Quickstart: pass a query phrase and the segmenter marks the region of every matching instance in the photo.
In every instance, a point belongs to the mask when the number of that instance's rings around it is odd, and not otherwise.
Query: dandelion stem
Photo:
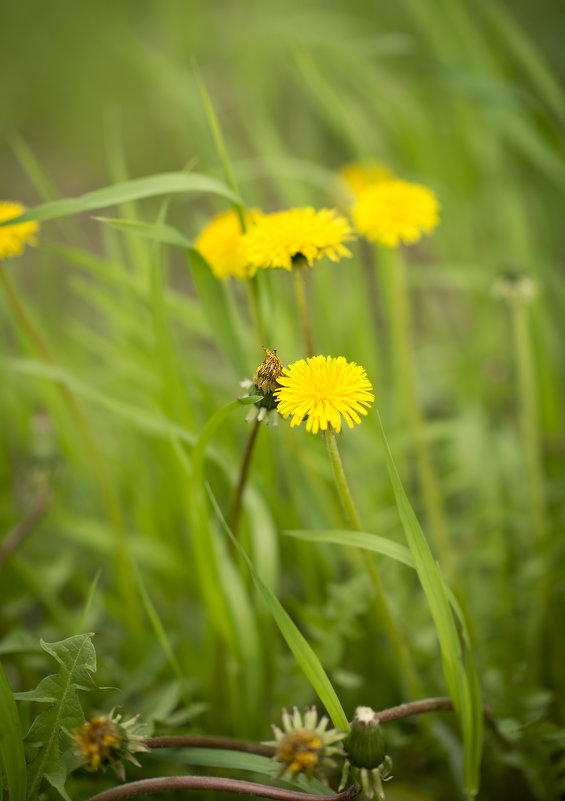
[[[292,270],[295,276],[295,284],[297,303],[302,326],[305,348],[308,357],[314,357],[314,350],[312,332],[310,322],[307,299],[305,281],[306,268],[301,266],[294,266]]]
[[[235,493],[230,518],[230,527],[233,533],[236,538],[239,524],[243,495],[248,475],[256,440],[261,424],[260,420],[256,418],[255,420],[247,442],[240,469],[238,482]]]
[[[247,281],[250,301],[251,313],[258,339],[258,343],[260,347],[264,347],[268,341],[266,337],[264,326],[263,326],[259,300],[259,289],[256,276],[254,276]]]
[[[129,798],[166,791],[187,789],[194,790],[208,790],[241,794],[273,799],[277,801],[329,801],[350,801],[361,792],[361,788],[353,785],[343,792],[335,795],[318,795],[279,788],[246,781],[217,777],[181,775],[144,779],[116,786],[91,797],[88,801],[118,801]]]
[[[272,747],[252,741],[235,738],[210,735],[170,735],[145,738],[143,743],[152,749],[161,748],[206,748],[222,750],[240,751],[265,756],[273,756],[276,750]]]
[[[547,531],[547,525],[544,492],[544,478],[540,437],[537,395],[538,394],[528,317],[528,308],[521,298],[517,298],[512,301],[512,316],[518,379],[520,421],[527,463],[528,479],[532,524],[537,549],[544,542]]]
[[[384,594],[383,586],[372,557],[368,551],[361,549],[362,554],[373,586],[379,619],[390,640],[396,658],[405,678],[409,691],[414,695],[420,694],[420,687],[414,670],[409,652],[399,634],[394,622]],[[326,431],[325,440],[339,496],[351,528],[356,531],[363,531],[347,479],[339,451],[334,429],[330,428]]]
[[[63,384],[58,384],[60,392],[80,435],[98,485],[101,498],[115,533],[117,582],[122,594],[130,625],[133,630],[139,631],[141,620],[139,608],[135,595],[135,584],[127,553],[127,548],[124,525],[119,505],[107,476],[105,466],[98,450],[94,436],[71,390]],[[56,362],[25,310],[1,266],[0,268],[0,282],[3,287],[15,317],[43,361],[52,366],[56,366]]]
[[[393,357],[396,374],[395,379],[397,398],[403,398],[410,426],[412,439],[416,453],[417,467],[423,494],[423,498],[435,545],[448,578],[454,580],[458,574],[453,550],[450,543],[446,518],[438,482],[426,437],[424,414],[421,407],[416,386],[416,375],[411,342],[411,319],[406,281],[405,266],[400,247],[392,250],[390,262],[384,265],[389,271],[390,299],[389,308]]]

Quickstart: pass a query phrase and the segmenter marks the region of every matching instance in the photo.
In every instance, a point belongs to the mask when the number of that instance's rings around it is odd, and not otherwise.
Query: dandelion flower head
[[[238,279],[246,279],[249,274],[244,258],[241,244],[242,240],[242,231],[239,216],[234,208],[214,218],[203,230],[195,241],[196,248],[208,262],[216,278],[225,279],[232,275]],[[251,225],[261,215],[255,210],[244,215],[246,225]]]
[[[439,204],[433,192],[425,187],[400,180],[394,180],[373,185],[362,191],[352,212],[353,218],[358,231],[369,239],[383,245],[394,248],[401,243],[410,244],[417,242],[423,234],[430,234],[439,222]]]
[[[113,762],[120,750],[122,743],[122,737],[116,724],[110,717],[100,716],[90,719],[72,732],[73,739],[75,743],[75,754],[82,756],[87,760],[87,768],[93,772]]]
[[[393,173],[385,166],[379,162],[374,160],[368,160],[360,162],[352,162],[343,166],[339,171],[339,175],[346,185],[353,197],[357,198],[362,191],[370,186],[395,179]]]
[[[274,393],[277,400],[279,413],[285,418],[292,415],[291,427],[296,426],[306,419],[306,430],[316,434],[331,427],[337,432],[341,432],[341,416],[352,429],[354,423],[361,423],[360,414],[367,415],[367,409],[375,399],[365,369],[353,362],[349,362],[342,356],[336,358],[319,355],[305,360],[300,360],[283,369],[283,375],[277,379],[281,388]]]
[[[33,245],[37,245],[37,240],[36,235],[39,229],[38,223],[34,221],[13,224],[0,227],[0,260],[19,255],[22,253],[26,244]],[[21,204],[16,202],[0,201],[0,221],[5,221],[17,217],[26,211],[26,207]]]
[[[344,243],[355,237],[348,221],[334,210],[326,209],[316,211],[311,207],[288,210],[262,216],[246,233],[243,238],[244,257],[252,275],[260,268],[280,268],[291,270],[294,263],[302,257],[311,267],[314,261],[325,256],[336,262],[342,257],[350,257],[351,253]]]

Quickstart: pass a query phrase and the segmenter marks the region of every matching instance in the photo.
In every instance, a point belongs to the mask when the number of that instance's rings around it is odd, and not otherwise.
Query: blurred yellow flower
[[[312,267],[314,260],[327,256],[334,261],[338,261],[342,257],[350,257],[351,253],[344,243],[355,237],[348,221],[334,210],[324,209],[316,212],[312,207],[289,210],[262,216],[246,233],[243,238],[243,248],[244,258],[252,275],[260,268],[283,268],[290,271],[294,264],[303,259]]]
[[[352,162],[341,167],[338,174],[346,184],[348,188],[355,198],[365,189],[370,186],[395,179],[393,173],[385,166],[379,162],[374,160],[369,160],[361,162]]]
[[[207,261],[216,277],[223,279],[233,276],[239,279],[244,279],[250,276],[244,259],[241,245],[242,233],[239,217],[235,209],[231,209],[215,218],[205,227],[196,240],[195,244],[196,248]],[[251,225],[261,214],[255,210],[245,214],[246,225]]]
[[[361,421],[359,414],[366,415],[367,411],[363,406],[369,406],[374,401],[373,388],[367,377],[365,370],[354,362],[349,362],[342,356],[336,358],[319,355],[305,360],[300,360],[283,369],[283,376],[278,377],[277,381],[281,388],[275,391],[279,413],[285,418],[292,414],[291,427],[298,425],[306,418],[306,430],[316,434],[319,430],[326,431],[330,425],[338,433],[341,429],[341,415],[350,428]]]
[[[425,187],[400,180],[394,180],[369,187],[360,194],[352,212],[353,218],[358,231],[369,239],[383,245],[394,248],[401,243],[410,244],[418,241],[423,234],[430,234],[439,222],[439,204],[433,192]]]
[[[0,227],[0,260],[21,254],[26,244],[33,246],[37,244],[37,240],[36,235],[39,230],[39,226],[37,222],[31,221]],[[0,221],[9,220],[18,216],[26,211],[26,207],[19,203],[15,202],[4,201],[0,203]]]

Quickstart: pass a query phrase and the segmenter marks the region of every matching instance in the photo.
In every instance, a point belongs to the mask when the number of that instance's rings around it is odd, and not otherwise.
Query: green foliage
[[[21,726],[14,698],[1,664],[0,665],[0,798],[2,798],[2,785],[4,780],[11,801],[23,801],[26,797],[26,766]]]
[[[44,677],[34,690],[16,693],[15,698],[22,701],[37,702],[49,706],[33,720],[26,737],[27,746],[31,749],[39,749],[29,765],[27,801],[33,801],[38,795],[43,778],[47,779],[61,794],[64,798],[68,799],[64,786],[68,767],[65,753],[68,749],[70,732],[84,722],[84,715],[79,698],[79,691],[87,691],[95,689],[91,674],[96,671],[96,654],[91,639],[93,634],[80,634],[55,643],[41,642],[41,648],[59,664],[59,673]]]

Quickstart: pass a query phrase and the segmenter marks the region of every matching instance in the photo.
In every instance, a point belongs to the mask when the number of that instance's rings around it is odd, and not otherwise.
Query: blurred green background
[[[32,205],[135,177],[185,168],[223,177],[193,71],[196,59],[216,111],[243,197],[266,210],[337,203],[335,170],[350,160],[376,157],[401,177],[431,186],[442,203],[442,223],[433,237],[408,253],[420,398],[461,575],[456,590],[469,616],[486,705],[503,720],[502,735],[488,732],[484,798],[551,798],[565,784],[561,768],[565,746],[563,483],[564,331],[563,135],[565,114],[562,10],[557,3],[431,0],[308,2],[23,2],[5,7],[1,14],[0,198]],[[97,632],[102,684],[121,687],[109,699],[143,712],[159,732],[194,727],[209,732],[264,738],[281,704],[312,703],[311,691],[255,596],[242,564],[243,585],[263,650],[242,655],[226,685],[218,677],[222,660],[209,641],[207,612],[184,549],[194,534],[185,475],[165,433],[155,433],[155,419],[164,414],[197,435],[212,414],[239,393],[237,368],[218,347],[198,300],[181,251],[169,251],[163,259],[171,349],[152,305],[157,294],[152,250],[84,216],[42,224],[40,246],[5,268],[60,365],[73,378],[105,461],[106,474],[124,515],[127,538],[187,681],[174,676],[136,587],[120,588],[117,549],[89,463],[66,408],[50,382],[3,369],[0,391],[2,409],[0,526],[7,532],[29,509],[33,464],[44,410],[60,465],[56,498],[43,527],[4,568],[0,583],[0,632],[14,687],[27,690],[47,668],[32,642],[61,639],[75,630],[99,567],[103,571],[85,622]],[[320,441],[284,426],[258,440],[242,539],[318,652],[348,711],[361,701],[379,707],[403,701],[389,652],[376,644],[370,592],[348,552],[278,536],[286,528],[344,527]],[[321,267],[309,276],[314,330],[320,353],[344,354],[366,366],[411,499],[425,521],[422,498],[386,340],[387,288],[380,285],[378,321],[367,303],[366,254],[357,246],[354,261]],[[401,726],[390,734],[401,778],[390,786],[390,799],[454,798],[461,754],[454,723],[440,722],[431,729]],[[533,554],[525,408],[512,312],[491,294],[497,278],[509,269],[535,278],[541,291],[525,315],[535,388],[533,429],[542,457],[547,536],[542,553]],[[403,541],[386,476],[376,424],[371,416],[343,440],[344,456],[367,529]],[[433,627],[415,581],[395,565],[383,571],[395,613],[405,626],[426,693],[445,693]],[[248,430],[240,423],[219,432],[207,473],[224,509],[228,507]],[[279,274],[271,276],[271,335],[285,363],[304,356],[290,291]],[[167,219],[191,239],[224,203],[216,198],[175,196]],[[261,361],[240,285],[225,290],[241,317],[248,375]],[[38,355],[17,329],[2,297],[2,350],[19,358]],[[539,609],[543,622],[535,676],[527,672],[523,621]],[[100,213],[156,219],[156,201]],[[171,387],[179,377],[185,396],[178,413]],[[129,615],[127,594],[139,607],[137,624]],[[256,691],[247,669],[252,663],[261,678]],[[374,682],[381,656],[386,668]]]

